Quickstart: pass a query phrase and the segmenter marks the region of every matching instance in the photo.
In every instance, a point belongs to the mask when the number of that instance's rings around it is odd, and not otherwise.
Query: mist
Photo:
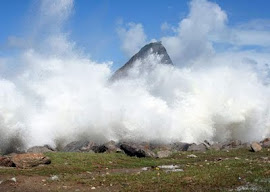
[[[73,10],[74,1],[54,1],[52,7],[52,0],[43,0],[37,12],[31,38],[25,37],[26,42],[14,56],[0,60],[0,150],[7,151],[12,146],[24,149],[36,145],[48,144],[55,146],[61,143],[66,143],[76,140],[85,139],[101,142],[112,140],[154,141],[168,143],[177,141],[190,142],[200,142],[207,140],[211,142],[238,139],[245,141],[259,140],[270,135],[270,102],[269,69],[268,64],[270,60],[268,54],[254,50],[245,51],[230,49],[219,53],[214,46],[224,38],[228,38],[231,43],[236,29],[232,29],[226,24],[228,19],[226,14],[217,4],[202,0],[195,0],[190,2],[190,13],[184,19],[179,22],[178,30],[174,36],[166,36],[161,39],[169,54],[172,58],[175,66],[162,65],[161,60],[156,54],[150,54],[144,61],[138,61],[128,77],[110,83],[110,77],[114,74],[112,62],[97,63],[84,54],[69,37],[68,33],[64,32],[63,27]],[[139,69],[146,63],[154,66],[152,70],[141,73]],[[210,13],[210,17],[199,17],[205,25],[199,25],[197,21],[199,16],[206,10]],[[134,48],[133,52],[139,51]],[[140,26],[140,37],[142,31]]]

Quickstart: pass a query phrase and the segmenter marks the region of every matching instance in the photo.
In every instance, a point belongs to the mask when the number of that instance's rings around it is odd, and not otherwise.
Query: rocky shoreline
[[[18,153],[13,153],[2,156],[0,156],[0,166],[8,167],[27,168],[34,167],[43,164],[50,164],[51,160],[43,154],[49,152],[72,152],[95,153],[123,153],[129,156],[134,156],[140,158],[144,157],[157,158],[164,158],[169,157],[172,153],[184,151],[200,152],[204,152],[208,150],[216,150],[214,151],[224,150],[228,151],[236,149],[244,149],[248,150],[252,152],[257,152],[265,148],[270,148],[270,138],[266,138],[259,142],[244,143],[239,140],[235,140],[224,142],[214,143],[210,144],[207,140],[199,144],[192,143],[176,142],[169,144],[162,144],[147,142],[142,142],[138,143],[134,142],[126,141],[119,142],[111,141],[101,144],[97,144],[93,142],[89,141],[75,141],[68,144],[61,149],[56,149],[48,145],[31,147],[27,151]]]

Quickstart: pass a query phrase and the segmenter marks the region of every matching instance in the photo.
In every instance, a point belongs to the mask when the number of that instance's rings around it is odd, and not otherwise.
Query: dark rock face
[[[114,141],[110,141],[108,142],[98,146],[96,149],[97,150],[93,150],[97,153],[102,153],[106,152],[107,153],[111,153],[115,152],[117,153],[122,152],[120,148],[118,147],[116,142]]]
[[[162,44],[161,42],[153,42],[155,43],[150,43],[146,45],[137,53],[123,66],[115,72],[111,79],[112,81],[123,78],[127,76],[128,76],[128,72],[133,68],[136,61],[145,59],[150,55],[148,54],[153,54],[157,55],[161,57],[160,63],[168,65],[173,65],[173,64],[165,48]],[[141,67],[144,68],[146,71],[148,67],[149,69],[149,66],[145,66],[147,65],[145,64]]]
[[[140,158],[141,157],[156,157],[156,154],[144,146],[140,144],[131,143],[127,142],[122,142],[124,143],[120,143],[120,149],[124,151],[128,156],[135,156]]]

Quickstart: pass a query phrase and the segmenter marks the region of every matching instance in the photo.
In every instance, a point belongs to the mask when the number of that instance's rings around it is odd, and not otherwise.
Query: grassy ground
[[[266,149],[256,153],[251,152],[246,149],[239,149],[228,152],[224,151],[208,151],[205,153],[183,152],[173,154],[170,158],[160,159],[129,157],[123,154],[104,154],[82,153],[46,153],[51,158],[52,164],[31,169],[0,168],[0,182],[13,177],[17,179],[17,183],[7,182],[0,184],[0,191],[87,191],[91,190],[100,191],[197,191],[270,191],[270,151]],[[178,172],[169,172],[156,167],[160,165],[172,165],[178,165],[184,171]],[[194,153],[197,157],[193,159],[187,156]],[[52,175],[57,175],[59,179],[51,180]],[[142,170],[143,167],[149,167],[147,171]]]

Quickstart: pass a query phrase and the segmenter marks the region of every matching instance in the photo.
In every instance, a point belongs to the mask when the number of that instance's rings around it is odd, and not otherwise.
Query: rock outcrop
[[[150,55],[158,56],[160,58],[159,63],[162,64],[169,65],[173,65],[173,64],[165,48],[162,44],[161,42],[154,42],[146,45],[137,53],[123,66],[115,72],[111,79],[113,81],[123,78],[127,77],[130,71],[130,70],[134,68],[137,61],[144,61]],[[140,68],[140,70],[144,71],[151,70],[151,65],[149,65],[149,62],[144,62]]]

